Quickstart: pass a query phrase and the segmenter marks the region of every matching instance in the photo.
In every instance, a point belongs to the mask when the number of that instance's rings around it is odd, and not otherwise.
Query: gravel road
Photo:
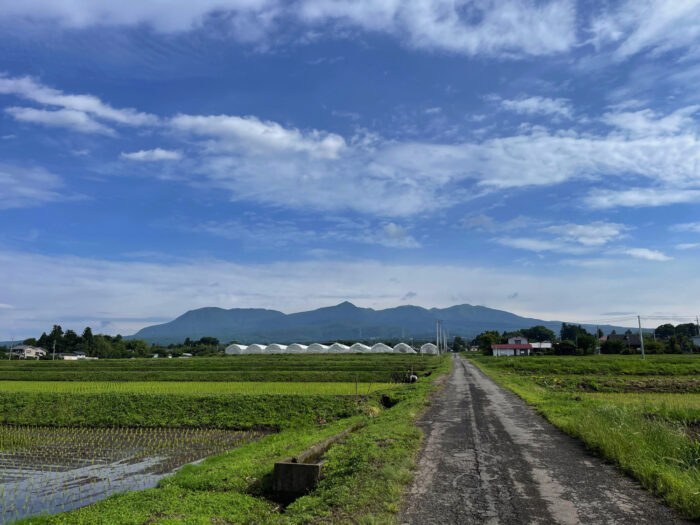
[[[632,480],[617,472],[615,468],[588,453],[580,442],[568,436],[538,415],[517,396],[501,388],[469,362],[455,356],[454,368],[442,390],[418,424],[425,434],[424,446],[419,457],[415,480],[406,497],[398,523],[413,524],[615,524],[671,524],[690,523],[677,518],[671,509],[657,500]]]

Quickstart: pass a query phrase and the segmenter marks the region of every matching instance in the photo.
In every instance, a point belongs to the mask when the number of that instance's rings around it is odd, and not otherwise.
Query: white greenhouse
[[[392,353],[394,352],[393,348],[383,343],[378,343],[374,345],[373,345],[370,350],[373,353]]]
[[[349,348],[349,352],[352,353],[368,353],[371,351],[370,347],[361,343],[355,343]]]
[[[432,343],[427,343],[423,345],[422,345],[420,349],[420,353],[423,354],[438,354],[438,350],[436,345]]]
[[[227,355],[231,355],[242,354],[246,353],[246,350],[247,346],[245,345],[236,344],[232,344],[228,346],[225,349],[224,353]]]
[[[415,352],[412,347],[408,345],[405,343],[400,343],[394,346],[394,353],[415,353]]]
[[[266,347],[264,354],[277,354],[286,353],[287,346],[286,345],[276,344],[271,344]]]
[[[308,347],[305,345],[294,343],[295,344],[287,345],[285,353],[308,353]]]
[[[249,354],[260,354],[264,353],[265,349],[264,345],[257,344],[253,344],[247,346],[244,353]]]
[[[314,343],[310,345],[307,348],[306,352],[309,353],[328,353],[329,351],[329,346],[318,343]]]
[[[340,343],[335,342],[328,349],[328,353],[348,353],[349,349],[349,347]]]

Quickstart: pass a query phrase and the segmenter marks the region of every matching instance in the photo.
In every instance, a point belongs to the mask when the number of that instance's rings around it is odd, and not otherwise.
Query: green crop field
[[[235,394],[258,395],[274,394],[285,395],[365,395],[378,391],[399,388],[402,384],[394,383],[296,382],[176,382],[156,381],[144,382],[86,381],[82,382],[74,381],[69,382],[55,381],[0,381],[0,392],[12,392],[94,394],[107,393],[180,394]]]
[[[451,362],[446,356],[348,354],[344,355],[251,355],[185,359],[130,359],[69,362],[57,361],[0,361],[0,523],[20,518],[26,523],[291,523],[392,520],[404,488],[410,481],[414,456],[420,444],[420,434],[412,422],[424,407],[435,378],[449,369]],[[274,502],[270,477],[274,462],[300,452],[330,436],[359,425],[357,429],[333,446],[326,455],[325,477],[313,492],[300,498],[284,509]],[[175,467],[199,458],[207,458],[167,476]],[[407,383],[410,373],[419,376],[416,384]],[[132,487],[140,490],[108,497]]]
[[[687,517],[700,519],[700,355],[655,355],[643,360],[638,356],[535,357],[499,357],[469,356],[475,364],[502,385],[509,388],[533,405],[553,423],[568,433],[584,441],[589,448],[614,463]]]
[[[228,382],[232,381],[293,382],[401,382],[411,369],[418,376],[429,375],[435,368],[435,360],[427,356],[404,354],[321,354],[307,355],[293,354],[281,355],[242,355],[211,358],[177,359],[116,359],[73,361],[62,361],[0,360],[0,381],[204,381]]]

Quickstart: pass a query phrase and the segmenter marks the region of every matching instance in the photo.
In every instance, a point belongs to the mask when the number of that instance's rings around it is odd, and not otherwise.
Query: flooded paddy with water
[[[93,503],[115,493],[144,489],[156,486],[158,480],[182,466],[231,449],[264,436],[264,432],[193,428],[161,429],[137,428],[65,428],[12,426],[0,425],[0,524],[8,523],[24,517],[61,512]]]

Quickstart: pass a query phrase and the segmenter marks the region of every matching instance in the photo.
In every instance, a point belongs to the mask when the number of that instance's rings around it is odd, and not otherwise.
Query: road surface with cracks
[[[580,442],[568,436],[538,415],[514,394],[501,388],[469,362],[455,356],[453,369],[442,391],[418,423],[425,434],[424,446],[419,457],[415,480],[406,497],[398,523],[413,524],[616,524],[675,524],[688,523],[676,517],[671,509],[657,500],[635,482],[621,474],[613,467],[588,453]]]

